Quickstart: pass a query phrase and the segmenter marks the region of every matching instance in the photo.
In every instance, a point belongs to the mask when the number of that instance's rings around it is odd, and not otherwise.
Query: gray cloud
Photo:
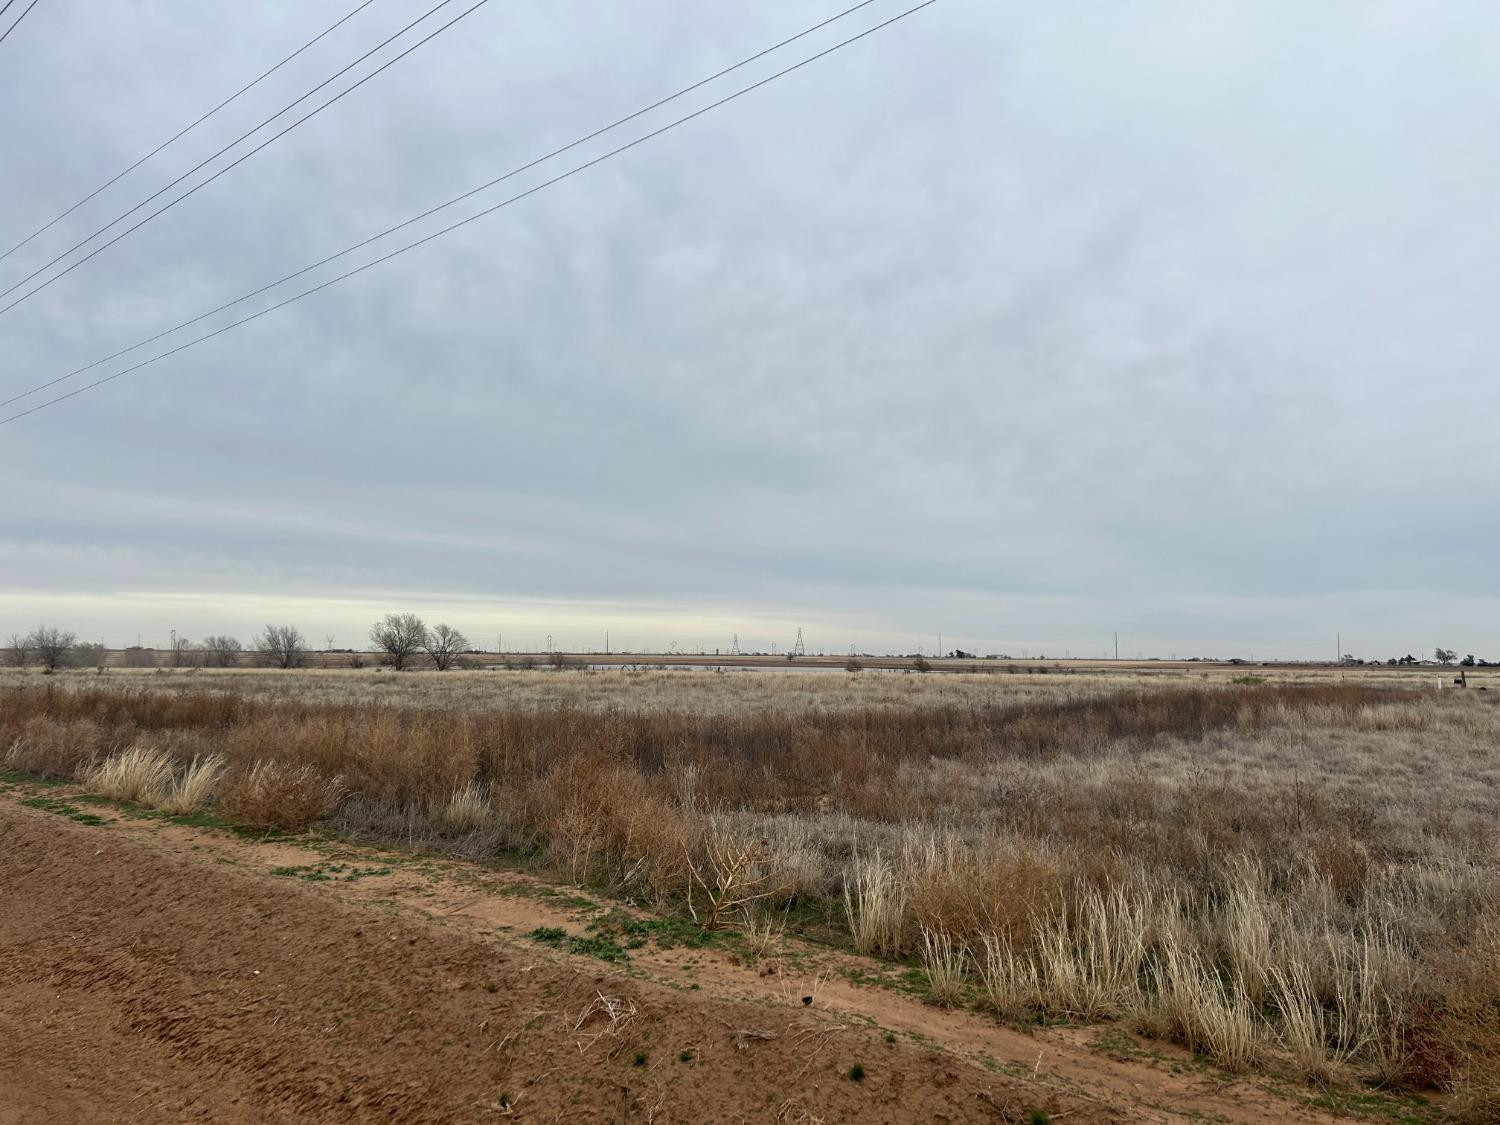
[[[1371,654],[1448,644],[1500,656],[1495,591],[1484,564],[1497,554],[1494,340],[1500,235],[1492,216],[1500,165],[1489,136],[1500,89],[1488,52],[1500,18],[1490,5],[1027,5],[944,1],[876,37],[371,273],[1,431],[8,485],[0,502],[0,612],[22,625],[45,613],[89,630],[247,630],[283,596],[310,628],[355,631],[381,603],[465,612],[475,633],[507,620],[586,633],[628,620],[645,643],[816,627],[824,645],[932,646],[937,629],[972,648],[1101,651],[1118,627],[1134,650],[1324,654],[1336,628]],[[0,388],[9,396],[282,275],[679,87],[826,14],[789,2],[745,8],[584,3],[540,10],[488,5],[360,91],[0,320]],[[4,49],[0,240],[16,239],[342,13],[338,4],[84,6],[62,0],[40,8]],[[382,0],[261,89],[0,268],[6,286],[422,10]]]

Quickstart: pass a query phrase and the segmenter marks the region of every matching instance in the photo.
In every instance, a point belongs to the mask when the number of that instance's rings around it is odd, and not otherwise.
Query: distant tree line
[[[157,651],[137,645],[123,649],[121,661],[125,667],[199,667],[232,668],[250,660],[261,665],[285,669],[306,666],[312,651],[305,637],[295,625],[266,624],[247,649],[237,637],[211,634],[198,643],[176,635],[158,660]],[[388,614],[370,628],[370,641],[383,662],[397,670],[409,670],[425,656],[433,669],[443,672],[459,665],[461,656],[473,650],[464,633],[443,622],[429,628],[416,614]],[[4,644],[4,661],[15,669],[37,664],[47,673],[66,666],[104,668],[108,650],[101,644],[80,642],[74,633],[43,625],[29,634],[11,634]],[[360,666],[359,654],[354,653],[354,667]]]
[[[1460,660],[1456,650],[1436,647],[1431,661],[1425,661],[1409,653],[1399,657],[1391,657],[1382,662],[1378,659],[1367,660],[1348,654],[1343,656],[1341,663],[1351,666],[1363,666],[1384,664],[1388,666],[1413,666],[1434,662],[1445,667],[1455,664],[1468,668],[1475,667],[1493,667],[1500,663],[1478,658],[1472,654],[1467,654]]]

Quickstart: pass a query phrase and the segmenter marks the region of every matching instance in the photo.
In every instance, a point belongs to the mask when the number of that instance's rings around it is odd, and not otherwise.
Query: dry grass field
[[[931,1003],[978,1010],[1010,1023],[1108,1024],[1188,1047],[1228,1071],[1275,1073],[1356,1099],[1370,1092],[1420,1091],[1460,1120],[1500,1117],[1500,687],[1479,674],[1466,690],[1441,690],[1438,671],[1181,670],[1102,674],[521,671],[401,674],[365,671],[6,674],[0,681],[0,753],[15,776],[67,779],[113,799],[185,813],[208,808],[238,824],[295,831],[315,824],[338,837],[530,867],[713,929],[732,927],[757,942],[792,934],[907,965]]]

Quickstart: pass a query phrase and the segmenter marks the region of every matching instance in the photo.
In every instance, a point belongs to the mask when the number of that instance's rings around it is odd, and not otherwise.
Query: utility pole
[[[1114,634],[1114,658],[1117,662],[1119,659],[1119,652],[1118,633],[1117,630]]]
[[[944,650],[941,631],[938,634],[938,642],[936,655],[941,659],[944,654]]]
[[[1335,664],[1340,664],[1342,661],[1342,655],[1341,632],[1336,633],[1336,657]]]
[[[610,645],[609,630],[606,628],[605,635],[605,654],[610,655]]]

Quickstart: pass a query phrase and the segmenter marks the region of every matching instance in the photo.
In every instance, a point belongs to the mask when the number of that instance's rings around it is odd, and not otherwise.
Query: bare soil
[[[730,948],[641,947],[622,965],[544,945],[525,935],[543,925],[584,936],[583,920],[602,908],[523,876],[455,862],[422,861],[316,839],[267,843],[81,805],[106,821],[95,825],[20,803],[32,786],[0,792],[0,1125],[63,1122],[481,1121],[503,1116],[540,1121],[1030,1121],[1036,1111],[1065,1121],[1328,1120],[1303,1093],[1218,1074],[1178,1053],[1082,1029],[1015,1030],[971,1013],[940,1010],[896,989],[856,985],[847,970],[858,958],[795,949],[757,962]]]

